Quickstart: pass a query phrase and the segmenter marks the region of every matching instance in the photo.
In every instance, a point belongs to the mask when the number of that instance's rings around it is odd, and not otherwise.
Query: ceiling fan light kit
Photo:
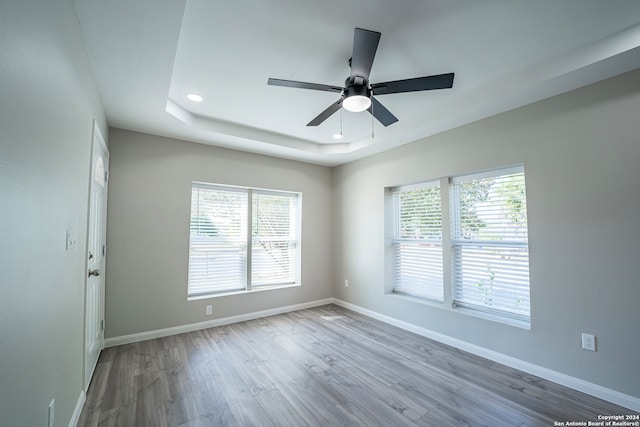
[[[368,109],[371,105],[371,89],[367,86],[366,81],[362,76],[348,77],[345,82],[345,86],[343,93],[342,107],[348,111],[353,112],[361,112]]]
[[[312,120],[306,126],[318,126],[334,113],[343,108],[352,112],[368,111],[381,123],[386,127],[398,121],[396,117],[378,101],[372,96],[397,93],[443,89],[453,87],[454,73],[445,74],[370,84],[369,77],[381,35],[382,33],[359,28],[355,28],[354,33],[352,56],[349,62],[351,69],[351,75],[346,79],[344,88],[328,85],[270,78],[267,83],[271,85],[334,92],[342,94],[340,99],[331,105]]]
[[[342,103],[343,108],[351,112],[361,112],[368,109],[370,107],[371,103],[369,96],[363,95],[351,95],[346,97],[345,97]]]

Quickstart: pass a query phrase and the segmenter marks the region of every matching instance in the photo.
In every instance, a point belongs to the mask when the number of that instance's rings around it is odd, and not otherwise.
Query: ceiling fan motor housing
[[[371,90],[369,87],[368,83],[364,78],[360,77],[350,77],[345,80],[345,86],[343,94],[345,99],[349,97],[358,95],[367,97],[371,97]]]

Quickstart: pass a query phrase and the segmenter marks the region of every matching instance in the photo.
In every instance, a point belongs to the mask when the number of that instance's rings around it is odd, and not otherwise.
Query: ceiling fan
[[[370,84],[369,76],[381,35],[379,32],[359,28],[355,28],[354,33],[352,56],[349,61],[351,72],[350,76],[346,79],[344,87],[288,80],[269,78],[267,83],[271,85],[333,92],[342,94],[340,98],[307,124],[307,126],[318,126],[342,107],[349,111],[356,112],[367,110],[384,126],[389,126],[399,120],[378,101],[372,96],[399,93],[451,88],[453,85],[454,73],[436,75]]]

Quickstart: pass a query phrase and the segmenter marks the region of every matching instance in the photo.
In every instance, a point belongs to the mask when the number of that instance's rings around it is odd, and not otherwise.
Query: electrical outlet
[[[590,334],[582,333],[582,349],[583,349],[587,350],[596,352],[596,338],[595,336]]]
[[[213,309],[212,305],[206,305],[206,315],[209,316],[213,314]]]
[[[52,427],[54,426],[55,406],[55,399],[52,399],[52,400],[49,405],[48,412],[48,427]]]
[[[344,281],[344,285],[347,289],[349,287],[349,283],[348,279],[345,279]]]

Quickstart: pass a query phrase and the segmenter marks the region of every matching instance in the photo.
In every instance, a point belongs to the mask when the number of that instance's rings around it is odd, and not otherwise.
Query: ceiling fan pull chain
[[[373,140],[375,138],[374,131],[374,105],[372,102],[371,107],[371,134]]]

